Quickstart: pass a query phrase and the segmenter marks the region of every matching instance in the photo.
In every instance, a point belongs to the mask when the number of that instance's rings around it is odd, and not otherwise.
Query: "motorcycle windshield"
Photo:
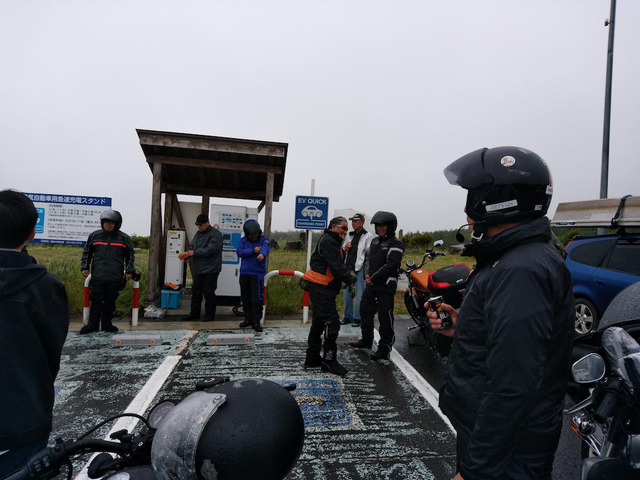
[[[602,317],[597,330],[601,332],[614,325],[622,325],[628,323],[636,323],[640,322],[640,281],[627,287],[618,294],[612,301],[606,310]]]
[[[640,387],[640,346],[632,336],[621,327],[610,327],[604,333],[602,337],[602,344],[608,364],[612,370],[623,378],[629,387],[636,388]]]

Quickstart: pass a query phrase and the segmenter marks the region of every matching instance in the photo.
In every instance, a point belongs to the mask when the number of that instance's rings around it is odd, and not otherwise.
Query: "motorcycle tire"
[[[404,302],[408,312],[411,318],[421,330],[424,328],[429,327],[429,323],[424,308],[416,308],[412,296],[409,292],[405,292],[404,297]]]
[[[453,339],[439,333],[432,329],[426,315],[426,310],[423,308],[416,308],[411,295],[409,292],[405,292],[404,299],[405,305],[409,314],[412,319],[420,329],[420,331],[425,340],[432,350],[440,357],[446,357],[450,352]]]

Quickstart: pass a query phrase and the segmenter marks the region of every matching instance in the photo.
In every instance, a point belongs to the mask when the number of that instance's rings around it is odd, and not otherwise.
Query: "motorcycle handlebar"
[[[593,417],[597,422],[602,423],[613,413],[617,405],[618,400],[618,396],[614,392],[608,391],[605,395],[602,401],[595,412]]]
[[[44,449],[30,459],[25,467],[9,476],[4,478],[4,480],[15,480],[38,479],[52,478],[60,472],[60,467],[68,461],[72,455],[84,453],[103,452],[109,452],[122,454],[131,451],[131,445],[118,442],[113,442],[105,440],[89,439],[73,442],[67,442],[59,443],[55,446]]]

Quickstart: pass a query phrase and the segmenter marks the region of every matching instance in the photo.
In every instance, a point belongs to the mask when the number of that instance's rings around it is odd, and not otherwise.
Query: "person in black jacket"
[[[575,316],[571,278],[562,256],[553,244],[549,221],[545,216],[552,196],[551,177],[546,163],[535,153],[517,146],[477,150],[458,159],[444,170],[448,181],[468,190],[465,210],[472,234],[472,242],[465,246],[464,255],[475,256],[477,263],[469,278],[462,304],[458,312],[448,305],[442,307],[451,314],[455,328],[440,331],[454,338],[447,372],[438,403],[457,431],[457,480],[528,479],[551,479],[554,454],[559,441],[565,393],[570,371]],[[441,329],[441,322],[435,312],[429,312],[432,328]]]
[[[374,317],[377,312],[380,326],[380,340],[377,350],[370,355],[372,360],[388,359],[395,341],[394,328],[394,298],[397,288],[399,271],[404,253],[404,245],[402,241],[396,238],[397,218],[392,212],[379,211],[373,217],[371,223],[375,225],[376,234],[371,243],[365,255],[364,270],[366,286],[363,295],[360,308],[362,339],[349,345],[356,348],[372,348],[374,336]]]
[[[37,264],[22,248],[35,237],[35,227],[38,217],[36,209],[28,197],[18,191],[4,190],[0,192],[0,479],[25,466],[26,462],[40,450],[46,447],[52,427],[52,414],[54,402],[54,382],[59,370],[61,352],[68,332],[69,316],[67,295],[64,285],[42,265]]]
[[[195,223],[198,229],[188,248],[187,255],[192,258],[192,273],[193,281],[190,314],[182,320],[199,320],[203,295],[205,300],[205,313],[202,321],[213,321],[216,313],[216,293],[218,278],[222,268],[223,237],[220,231],[210,225],[208,216],[204,214],[199,214]]]
[[[86,334],[99,331],[100,323],[103,331],[114,333],[118,331],[117,327],[112,324],[113,317],[119,292],[125,287],[127,281],[132,279],[135,272],[134,263],[134,251],[131,239],[128,235],[120,230],[122,223],[122,215],[116,210],[107,210],[100,215],[101,228],[91,233],[86,242],[81,261],[81,272],[86,279],[91,273],[90,286],[90,297],[91,305],[88,324],[80,330],[79,334]]]
[[[310,268],[304,275],[302,280],[307,283],[312,307],[312,322],[308,337],[308,345],[304,365],[305,369],[320,366],[322,370],[342,376],[349,371],[338,362],[336,341],[340,328],[340,323],[336,305],[336,297],[340,290],[342,282],[351,286],[355,281],[355,273],[348,270],[344,263],[343,258],[344,253],[341,246],[348,229],[346,218],[339,216],[330,220],[329,225],[320,238],[310,258]],[[324,358],[319,353],[324,346]],[[321,341],[324,332],[324,345]]]

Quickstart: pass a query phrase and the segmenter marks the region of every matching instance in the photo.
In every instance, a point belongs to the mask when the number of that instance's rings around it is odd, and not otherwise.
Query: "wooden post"
[[[274,173],[267,173],[267,178],[265,192],[265,208],[264,233],[269,239],[271,234],[271,226],[272,208],[273,200],[274,180],[275,176]]]
[[[208,195],[202,195],[202,202],[201,213],[204,213],[208,218],[210,211],[210,196]]]
[[[150,231],[149,254],[148,277],[147,281],[146,302],[149,303],[153,302],[156,292],[159,258],[159,245],[161,237],[161,180],[162,164],[153,162],[152,200],[151,211],[151,226]]]
[[[173,208],[173,196],[170,192],[165,192],[164,218],[162,228],[162,234],[159,249],[159,258],[158,275],[163,285],[164,283],[165,274],[166,268],[166,249],[168,234],[168,232],[171,228],[171,224]]]
[[[273,200],[274,180],[275,176],[274,173],[267,173],[267,176],[265,190],[265,207],[264,234],[267,238],[271,239],[271,228],[272,206]],[[268,272],[269,266],[269,257],[267,257],[265,267]]]

